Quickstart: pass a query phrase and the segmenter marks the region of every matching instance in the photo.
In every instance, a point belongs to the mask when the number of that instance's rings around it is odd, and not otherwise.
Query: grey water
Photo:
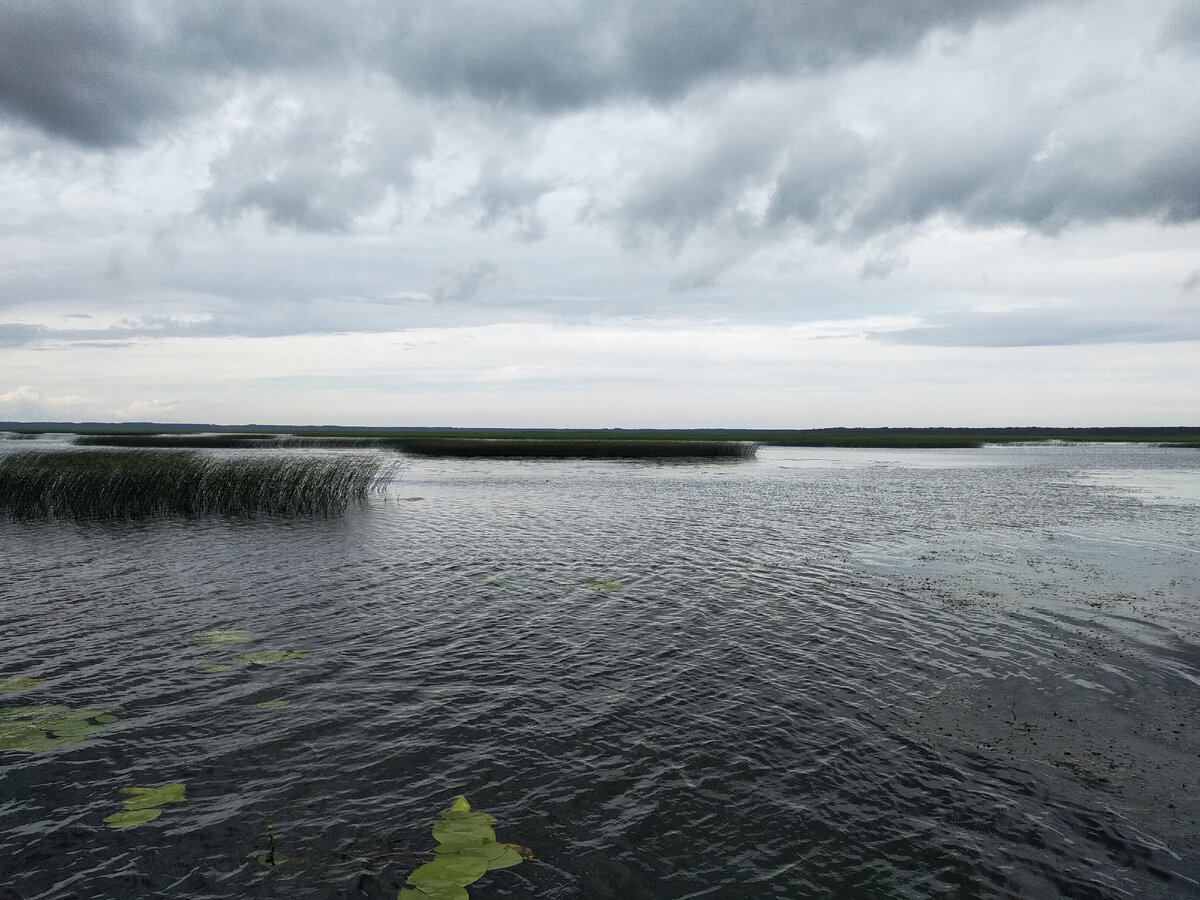
[[[37,753],[0,752],[0,886],[23,898],[392,898],[434,844],[429,827],[458,793],[497,818],[497,838],[530,847],[535,858],[471,885],[471,898],[1200,897],[1200,451],[1139,446],[1036,446],[944,451],[762,449],[756,461],[709,463],[409,460],[386,496],[336,519],[190,519],[123,522],[0,522],[0,676],[44,679],[0,703],[104,709],[118,720],[81,742]],[[187,798],[138,828],[106,828],[128,787],[184,782]],[[253,860],[270,824],[292,868],[273,872]],[[194,636],[205,629],[247,629],[250,644],[203,646]],[[236,660],[238,654],[294,647],[310,655],[265,665]]]

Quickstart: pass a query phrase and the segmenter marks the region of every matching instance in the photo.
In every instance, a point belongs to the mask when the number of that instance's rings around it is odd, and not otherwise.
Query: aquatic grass
[[[379,456],[356,455],[332,457],[276,453],[240,456],[218,456],[187,450],[136,450],[82,450],[20,451],[0,456],[0,514],[16,519],[125,519],[158,516],[339,515],[352,503],[361,502],[383,489],[398,464]]]
[[[252,449],[279,447],[280,439],[277,435],[254,433],[227,433],[223,434],[81,434],[74,440],[75,445],[117,448],[203,449]]]
[[[538,439],[430,437],[397,439],[387,443],[408,454],[435,457],[578,459],[642,459],[699,458],[749,459],[756,455],[756,444],[749,442],[735,441],[621,439],[545,438]]]

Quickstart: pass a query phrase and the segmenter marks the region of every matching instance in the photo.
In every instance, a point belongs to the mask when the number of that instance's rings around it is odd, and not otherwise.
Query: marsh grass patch
[[[25,450],[0,456],[0,514],[13,519],[130,519],[151,517],[246,516],[335,516],[383,491],[399,463],[379,454],[305,455],[282,452],[261,452],[256,455],[221,456],[190,450],[139,449],[115,450]]]

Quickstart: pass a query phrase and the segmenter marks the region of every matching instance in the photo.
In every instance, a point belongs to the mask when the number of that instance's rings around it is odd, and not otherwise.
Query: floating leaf
[[[616,591],[625,587],[621,581],[604,578],[596,578],[588,582],[587,586],[593,589],[603,591]]]
[[[197,663],[194,667],[196,670],[207,673],[212,673],[224,671],[233,667],[229,664],[209,663]]]
[[[289,705],[291,701],[285,700],[273,700],[261,702],[256,704],[257,707],[267,709],[281,708]]]
[[[410,875],[400,895],[401,900],[408,895],[420,895],[420,900],[468,900],[467,886],[490,870],[510,867],[532,857],[532,853],[518,845],[497,843],[492,826],[497,820],[489,814],[473,811],[465,797],[459,795],[433,828],[434,837],[439,841],[434,859],[421,866]]]
[[[220,645],[248,643],[251,639],[251,632],[243,629],[223,630],[214,629],[198,632],[195,636],[196,642],[203,645]]]
[[[475,846],[487,841],[495,842],[495,832],[491,826],[496,822],[495,818],[485,813],[452,810],[444,814],[443,818],[433,826],[433,836],[445,850],[457,850],[466,847]]]
[[[124,828],[136,826],[155,819],[161,815],[162,810],[155,808],[143,808],[114,814],[106,817],[103,821],[111,828]]]
[[[5,693],[10,693],[25,690],[36,686],[42,683],[42,679],[30,677],[14,677],[12,678],[0,679],[0,694]]]
[[[245,654],[237,656],[238,660],[255,664],[268,664],[282,661],[302,659],[307,658],[310,654],[306,651],[295,649],[271,650]]]
[[[131,795],[123,804],[126,810],[140,810],[160,806],[166,803],[185,802],[185,785],[181,783],[170,783],[155,788],[137,787],[126,787],[121,789],[121,793]]]
[[[13,719],[33,719],[70,712],[69,707],[61,706],[25,706],[21,707],[0,708],[0,720]]]
[[[0,751],[39,752],[75,743],[103,730],[103,725],[117,719],[98,710],[73,710],[64,706],[25,706],[0,709]]]
[[[482,579],[479,584],[486,585],[490,585],[503,583],[504,579],[503,575],[493,575]]]
[[[476,881],[487,872],[487,862],[475,856],[454,854],[440,854],[429,862],[425,863],[411,874],[405,883],[426,894],[437,897],[448,896],[468,896],[464,886]]]

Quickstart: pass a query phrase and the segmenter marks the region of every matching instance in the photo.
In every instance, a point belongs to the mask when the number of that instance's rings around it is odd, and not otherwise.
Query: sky
[[[703,427],[1200,425],[1200,4],[1193,0],[806,0],[663,0],[222,2],[0,2],[0,420],[521,427]]]

